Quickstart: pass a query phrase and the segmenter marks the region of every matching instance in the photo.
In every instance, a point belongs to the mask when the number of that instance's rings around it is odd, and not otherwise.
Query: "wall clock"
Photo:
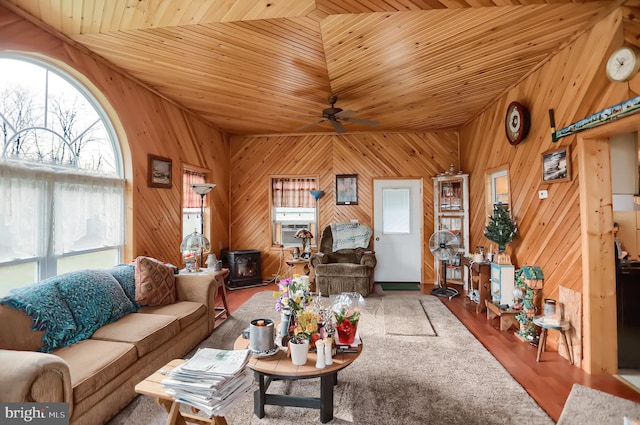
[[[505,119],[505,130],[507,138],[510,144],[515,146],[521,142],[527,136],[530,126],[530,119],[528,109],[518,102],[511,102],[508,107]]]
[[[613,52],[609,58],[606,65],[606,73],[608,78],[613,82],[622,82],[630,80],[637,73],[640,68],[640,63],[639,52],[635,47],[629,46],[624,46]]]

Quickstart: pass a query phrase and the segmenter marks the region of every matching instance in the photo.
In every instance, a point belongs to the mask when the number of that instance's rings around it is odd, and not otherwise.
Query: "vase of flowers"
[[[319,337],[319,329],[320,317],[312,308],[307,308],[297,313],[295,320],[294,335],[295,337],[307,339],[311,344],[312,350],[315,346],[315,342]]]
[[[352,345],[355,339],[361,311],[364,306],[364,298],[359,293],[343,293],[335,297],[332,308],[336,323],[335,322],[337,336],[336,341],[337,344]]]
[[[309,280],[301,279],[299,275],[295,275],[292,279],[284,279],[278,282],[278,286],[279,290],[272,293],[276,300],[275,310],[281,313],[281,324],[279,330],[282,337],[293,335],[295,321],[295,317],[312,303]]]

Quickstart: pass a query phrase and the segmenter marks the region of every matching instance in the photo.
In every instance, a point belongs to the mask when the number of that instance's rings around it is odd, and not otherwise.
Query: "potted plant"
[[[500,264],[511,264],[510,256],[505,253],[506,245],[512,241],[517,234],[517,225],[515,219],[510,215],[507,207],[501,203],[496,203],[493,208],[493,214],[489,218],[489,222],[485,229],[484,236],[489,240],[497,244],[499,253],[496,262]]]

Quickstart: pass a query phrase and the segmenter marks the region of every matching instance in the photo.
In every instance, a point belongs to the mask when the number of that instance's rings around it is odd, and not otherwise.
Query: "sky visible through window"
[[[114,148],[101,116],[81,91],[63,77],[41,65],[27,61],[8,58],[0,58],[0,137],[3,141],[1,157],[5,158],[77,168],[103,175],[116,175],[118,167],[115,162]]]

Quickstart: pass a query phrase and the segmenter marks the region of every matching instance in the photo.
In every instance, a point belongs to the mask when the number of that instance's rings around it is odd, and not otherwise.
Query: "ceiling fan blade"
[[[303,130],[310,127],[321,123],[327,121],[326,119],[322,119],[315,122],[311,123],[310,123],[296,129],[296,131],[298,131]]]
[[[345,110],[338,112],[333,116],[341,118],[345,117],[350,116],[357,113],[357,111],[349,110]]]
[[[361,119],[355,118],[350,118],[346,117],[342,119],[346,122],[351,122],[361,124],[376,126],[380,124],[379,123],[375,121]]]
[[[342,124],[338,122],[334,117],[333,119],[329,119],[329,120],[333,126],[336,132],[339,134],[345,133],[346,131],[342,125]]]

